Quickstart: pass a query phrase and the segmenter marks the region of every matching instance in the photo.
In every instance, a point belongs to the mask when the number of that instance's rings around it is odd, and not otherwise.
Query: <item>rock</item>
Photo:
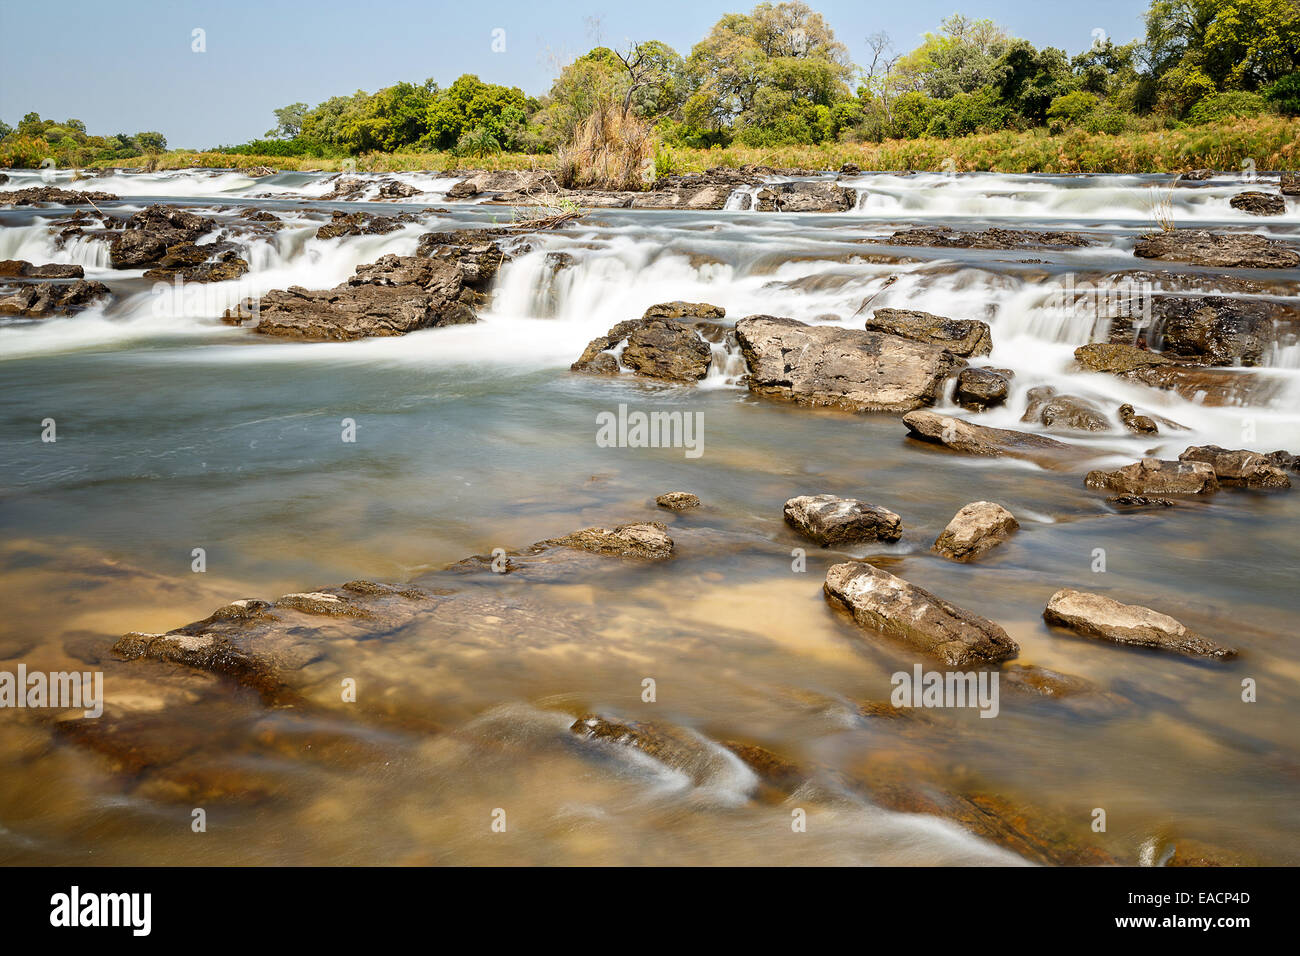
[[[684,511],[700,507],[701,501],[696,495],[679,491],[666,493],[656,497],[655,501],[658,506],[675,511]]]
[[[1211,169],[1197,169],[1182,173],[1178,178],[1178,181],[1203,181],[1211,179],[1215,172]]]
[[[1019,526],[1018,521],[1008,510],[998,504],[986,501],[977,501],[966,505],[958,511],[933,545],[933,550],[953,560],[960,561],[973,560],[1008,538]]]
[[[1134,346],[1109,343],[1094,343],[1076,348],[1074,355],[1081,366],[1089,370],[1106,372],[1162,390],[1171,390],[1191,400],[1210,406],[1267,403],[1281,391],[1279,380],[1243,374],[1233,370],[1200,366],[1178,362],[1159,354]]]
[[[736,338],[749,372],[747,383],[751,391],[807,405],[835,407],[853,411],[906,411],[936,402],[944,381],[966,363],[944,348],[881,333],[826,326],[811,326],[789,319],[753,315],[736,323]]]
[[[1157,424],[1151,417],[1137,414],[1133,406],[1127,403],[1120,406],[1118,410],[1118,415],[1125,428],[1137,434],[1157,434],[1159,430]]]
[[[84,269],[81,265],[52,263],[38,266],[23,260],[0,260],[0,278],[78,279],[84,278]]]
[[[1034,696],[1058,699],[1082,694],[1095,692],[1096,688],[1091,682],[1077,676],[1065,674],[1034,665],[1009,664],[1004,666],[1000,672],[1001,684],[1011,691]]]
[[[249,272],[248,262],[240,257],[232,244],[223,242],[198,245],[191,243],[181,243],[170,247],[155,267],[145,271],[144,278],[155,281],[167,281],[179,276],[185,281],[196,282],[216,282],[236,279]]]
[[[491,195],[505,193],[522,194],[521,198],[559,192],[560,186],[552,172],[545,170],[505,170],[475,171],[466,171],[466,178],[454,185],[446,194],[449,199],[471,198],[483,194]]]
[[[1041,232],[991,228],[981,231],[956,231],[946,226],[916,227],[894,232],[890,238],[876,241],[891,245],[1008,250],[1025,249],[1079,248],[1096,245],[1095,240],[1077,233]]]
[[[1180,454],[1179,461],[1207,463],[1212,467],[1220,483],[1256,489],[1283,489],[1291,487],[1291,482],[1284,470],[1264,455],[1247,450],[1230,450],[1214,445],[1201,446],[1190,446]]]
[[[1282,196],[1258,191],[1245,191],[1233,196],[1230,202],[1231,207],[1258,216],[1264,216],[1283,215],[1286,211],[1286,203]]]
[[[152,205],[130,217],[126,222],[125,230],[111,242],[110,256],[114,268],[137,268],[155,264],[165,256],[170,248],[182,243],[192,243],[215,228],[215,221],[172,206]]]
[[[454,184],[445,192],[445,197],[450,200],[457,200],[471,198],[478,195],[480,191],[477,185],[468,179]]]
[[[841,498],[827,494],[791,497],[784,505],[784,516],[786,523],[824,547],[835,544],[880,540],[894,542],[902,536],[902,522],[898,515],[881,507],[854,499]]]
[[[1300,473],[1300,456],[1295,455],[1284,450],[1277,450],[1265,456],[1272,464],[1285,471],[1290,471],[1296,473]]]
[[[1120,644],[1170,651],[1186,655],[1223,660],[1236,656],[1236,650],[1216,643],[1190,630],[1171,617],[1142,606],[1123,604],[1099,594],[1064,588],[1052,595],[1044,612],[1044,619],[1051,624],[1069,629],[1079,634]]]
[[[1109,497],[1106,501],[1121,508],[1135,508],[1172,507],[1175,503],[1172,499],[1160,497],[1153,497],[1144,495],[1125,494]]]
[[[1280,180],[1280,190],[1283,195],[1294,196],[1300,196],[1300,173],[1296,172],[1282,172]]]
[[[992,350],[991,331],[987,324],[977,320],[951,319],[919,311],[895,309],[877,309],[864,325],[868,331],[882,332],[921,342],[940,345],[956,355],[964,357],[987,355]]]
[[[691,303],[679,301],[674,301],[650,306],[643,315],[643,319],[660,318],[678,319],[685,318],[710,319],[720,319],[725,317],[725,308],[706,303]]]
[[[856,191],[830,182],[798,181],[767,185],[757,193],[757,210],[761,212],[823,212],[844,211],[854,207],[856,200]]]
[[[407,198],[418,194],[422,191],[408,184],[392,179],[381,184],[376,197],[381,200],[391,200]]]
[[[552,546],[574,548],[598,554],[661,560],[670,557],[674,546],[665,526],[658,522],[644,522],[617,526],[612,529],[594,527],[575,532],[562,538],[552,539],[538,543],[540,547]]]
[[[824,589],[828,598],[846,609],[860,625],[896,638],[955,667],[1002,661],[1017,656],[1020,647],[998,625],[941,599],[927,591],[866,563],[849,562],[832,566],[827,573]]]
[[[360,212],[345,213],[341,211],[333,211],[331,222],[320,226],[315,234],[318,239],[331,239],[346,236],[387,234],[402,228],[404,224],[419,221],[416,217],[408,213],[397,217],[389,217]]]
[[[724,208],[732,190],[730,187],[722,185],[704,185],[696,188],[681,186],[668,189],[656,189],[650,192],[627,194],[624,205],[634,208],[645,209],[657,209],[678,208],[698,210],[715,210]],[[584,202],[593,195],[589,193],[582,193]]]
[[[73,283],[47,282],[27,284],[0,299],[0,315],[15,315],[30,318],[41,318],[56,314],[70,315],[83,310],[96,300],[111,295],[109,288],[101,282],[81,279]]]
[[[1166,461],[1154,458],[1144,458],[1139,462],[1113,471],[1093,470],[1085,476],[1085,485],[1090,488],[1134,495],[1189,495],[1212,494],[1220,489],[1214,468],[1203,462]]]
[[[1087,400],[1073,395],[1058,394],[1052,386],[1041,386],[1029,390],[1027,408],[1021,419],[1022,422],[1037,422],[1049,427],[1068,430],[1098,432],[1111,430],[1111,423],[1101,410]]]
[[[990,369],[969,367],[962,370],[958,376],[954,393],[954,400],[961,406],[970,410],[979,411],[1004,404],[1009,394],[1009,381],[1004,375]]]
[[[1110,342],[1137,345],[1159,350],[1168,357],[1188,358],[1200,363],[1218,366],[1242,365],[1258,366],[1275,340],[1273,310],[1267,302],[1224,296],[1185,296],[1159,295],[1153,297],[1150,306],[1150,324],[1138,327],[1127,317],[1117,317],[1111,323]]]
[[[582,355],[571,367],[572,371],[617,374],[618,363],[642,376],[670,381],[695,382],[705,377],[712,362],[712,349],[695,330],[679,322],[665,318],[645,318],[620,322],[605,335],[591,341]],[[616,359],[612,352],[621,343],[625,343],[620,356]]]
[[[1246,233],[1220,234],[1202,230],[1176,229],[1151,235],[1138,240],[1134,248],[1135,256],[1166,261],[1176,261],[1222,268],[1296,268],[1300,263],[1300,254],[1286,247],[1283,243],[1258,235]]]
[[[937,444],[962,453],[984,456],[1006,455],[1039,461],[1076,453],[1071,446],[1045,436],[973,424],[963,420],[925,410],[917,410],[904,415],[903,422],[914,439]]]
[[[0,205],[20,205],[51,204],[68,206],[91,204],[98,202],[119,200],[118,196],[106,192],[70,190],[49,186],[29,187],[14,191],[0,192]]]
[[[263,178],[277,174],[277,171],[265,165],[260,165],[239,170],[246,176],[253,178]]]

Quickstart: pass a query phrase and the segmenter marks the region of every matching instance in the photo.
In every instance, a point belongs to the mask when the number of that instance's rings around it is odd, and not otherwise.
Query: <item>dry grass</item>
[[[1174,186],[1153,185],[1146,188],[1146,206],[1153,221],[1163,232],[1170,232],[1176,228],[1173,202]]]
[[[557,179],[567,188],[622,190],[645,190],[654,176],[654,160],[658,144],[657,134],[652,126],[614,100],[604,100],[576,130],[572,142],[561,148],[557,157]]]

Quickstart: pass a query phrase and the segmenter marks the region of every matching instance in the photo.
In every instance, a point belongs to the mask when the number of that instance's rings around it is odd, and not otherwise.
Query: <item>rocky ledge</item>
[[[1220,234],[1203,230],[1175,229],[1144,237],[1135,243],[1134,252],[1137,257],[1223,268],[1295,268],[1300,265],[1300,254],[1282,243],[1263,236],[1247,233]]]

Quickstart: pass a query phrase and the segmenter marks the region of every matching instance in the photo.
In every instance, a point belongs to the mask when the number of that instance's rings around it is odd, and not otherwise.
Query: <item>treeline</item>
[[[100,161],[112,162],[159,154],[167,148],[166,138],[157,131],[145,131],[130,135],[121,132],[111,136],[89,135],[85,124],[80,120],[71,118],[59,123],[32,112],[25,115],[14,128],[0,120],[0,166],[15,168],[38,168],[43,165],[70,166],[85,166]]]
[[[883,32],[866,38],[869,62],[858,66],[822,16],[801,2],[762,3],[748,14],[725,14],[685,58],[662,42],[649,41],[621,51],[599,46],[564,68],[547,95],[539,98],[465,74],[444,90],[431,80],[330,99],[311,110],[301,102],[276,111],[277,125],[265,138],[227,151],[275,155],[353,155],[370,151],[449,150],[474,156],[498,151],[551,152],[570,141],[577,126],[603,102],[623,102],[636,116],[654,125],[662,142],[679,146],[769,146],[954,136],[1030,128],[1116,133],[1271,113],[1300,114],[1300,5],[1294,0],[1153,0],[1146,16],[1146,38],[1120,45],[1101,35],[1075,56],[1053,47],[1038,48],[992,22],[953,15],[912,51],[900,55]]]

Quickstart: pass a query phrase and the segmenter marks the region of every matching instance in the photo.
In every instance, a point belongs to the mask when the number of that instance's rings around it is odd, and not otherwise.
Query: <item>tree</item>
[[[266,133],[267,138],[277,138],[292,139],[301,135],[305,117],[309,110],[307,104],[299,102],[273,111],[277,122],[275,127]]]
[[[165,137],[162,133],[154,131],[146,131],[137,133],[134,139],[139,148],[146,151],[164,151],[166,148],[166,141]]]
[[[894,80],[900,88],[915,90],[935,99],[948,99],[960,93],[971,93],[991,83],[994,78],[994,64],[1007,49],[1010,41],[1007,32],[990,19],[974,20],[955,14],[942,21],[939,34],[927,33],[921,46],[898,62]]]
[[[427,132],[423,143],[439,149],[450,149],[456,146],[463,134],[478,130],[484,131],[500,144],[508,144],[538,105],[519,89],[484,83],[475,75],[466,74],[461,76],[431,102],[425,114]]]
[[[995,85],[1002,99],[1026,120],[1036,126],[1045,123],[1047,111],[1052,101],[1076,88],[1077,81],[1070,70],[1069,61],[1064,51],[1050,47],[1038,51],[1027,40],[1017,39],[1012,41],[994,65]]]

